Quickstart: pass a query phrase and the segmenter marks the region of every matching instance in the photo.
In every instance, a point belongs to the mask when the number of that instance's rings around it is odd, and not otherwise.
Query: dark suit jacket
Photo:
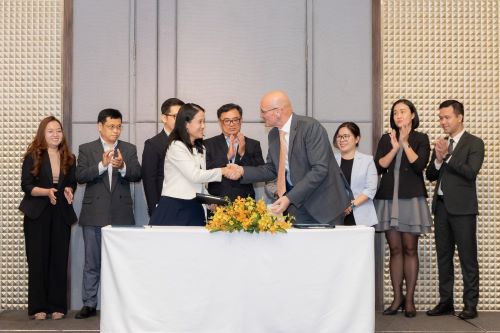
[[[250,196],[255,198],[255,192],[252,184],[243,184],[238,180],[234,181],[227,178],[223,177],[221,182],[212,182],[208,184],[208,192],[213,195],[222,196],[228,196],[232,201],[238,196],[243,198]],[[229,162],[227,158],[228,147],[224,134],[219,135],[208,139],[203,142],[206,149],[206,169],[218,168],[226,166]],[[245,137],[245,154],[241,158],[237,152],[234,163],[243,166],[256,166],[264,164],[261,147],[258,141]]]
[[[435,208],[439,184],[442,183],[441,187],[445,206],[448,212],[455,215],[478,215],[478,207],[476,187],[476,179],[482,165],[484,158],[484,142],[479,138],[465,131],[454,149],[449,163],[444,162],[439,170],[437,170],[434,163],[435,159],[435,151],[433,151],[431,161],[425,175],[429,181],[435,181],[437,180],[431,209],[435,212]]]
[[[340,169],[335,159],[325,128],[316,120],[309,117],[293,114],[291,123],[288,152],[288,156],[290,175],[293,187],[286,195],[294,206],[300,209],[305,208],[310,215],[320,223],[328,223],[334,221],[338,224],[343,223],[343,211],[350,203],[341,175]],[[273,180],[277,177],[280,147],[279,132],[278,128],[273,128],[268,135],[269,147],[266,164],[256,167],[244,167],[244,175],[242,181],[248,183]]]
[[[398,198],[410,198],[422,196],[428,197],[424,182],[423,172],[427,166],[430,154],[430,146],[427,134],[415,131],[411,131],[408,140],[409,144],[418,156],[418,159],[412,163],[409,162],[405,153],[402,154],[401,163],[399,173],[399,193]],[[388,168],[384,168],[379,164],[379,160],[388,153],[392,148],[389,134],[384,134],[379,141],[376,153],[374,159],[378,173],[382,176],[378,190],[374,199],[379,199],[384,200],[393,199],[394,181],[394,170],[396,159],[395,157]]]
[[[34,162],[32,156],[28,156],[23,160],[21,186],[25,194],[20,204],[19,208],[29,219],[37,219],[41,214],[47,205],[51,205],[48,196],[32,196],[31,193],[34,187],[47,188],[52,188],[53,184],[52,171],[49,157],[47,151],[44,151],[42,155],[42,162],[38,176],[34,176],[30,173]],[[62,171],[60,172],[56,195],[57,199],[57,204],[61,209],[64,221],[70,225],[77,221],[77,217],[73,208],[72,204],[69,204],[64,196],[64,191],[65,187],[71,187],[74,191],[76,188],[76,180],[75,176],[76,162],[70,168],[68,174],[64,175]]]
[[[82,144],[79,148],[78,163],[76,171],[76,177],[79,184],[86,184],[79,221],[80,225],[98,226],[113,225],[127,225],[134,224],[133,205],[130,188],[130,182],[135,182],[140,180],[141,167],[138,161],[136,148],[135,145],[122,141],[118,141],[117,147],[120,151],[126,166],[126,172],[125,177],[121,176],[117,169],[113,169],[112,182],[111,190],[107,171],[99,175],[98,165],[102,158],[104,151],[100,138],[90,143]]]
[[[142,179],[144,191],[148,207],[148,214],[151,216],[159,201],[161,196],[162,188],[164,177],[164,164],[166,152],[166,147],[168,136],[164,130],[153,137],[145,141],[142,157]]]

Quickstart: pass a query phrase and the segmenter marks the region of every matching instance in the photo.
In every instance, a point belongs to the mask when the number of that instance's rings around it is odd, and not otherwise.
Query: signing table
[[[346,227],[333,229],[291,230],[286,234],[211,233],[200,227],[106,227],[102,229],[101,314],[101,332],[225,332],[230,333],[291,332],[374,332],[374,229],[366,227]]]

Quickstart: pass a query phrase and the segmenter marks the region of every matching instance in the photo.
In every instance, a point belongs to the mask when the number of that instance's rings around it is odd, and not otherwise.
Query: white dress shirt
[[[108,173],[108,177],[110,186],[111,189],[112,187],[112,170],[113,168],[110,162],[106,168],[103,164],[101,160],[98,165],[98,167],[99,175],[103,174],[107,169]],[[100,138],[104,151],[110,150],[114,150],[118,144],[118,140],[112,145],[107,144],[102,138]],[[126,166],[124,161],[123,164],[123,168],[117,170],[119,171],[122,177],[125,177],[126,173]]]
[[[293,114],[292,114],[285,124],[284,124],[282,128],[278,129],[285,133],[286,152],[285,165],[286,175],[287,175],[286,179],[289,184],[293,186],[290,175],[289,164],[288,158],[289,154],[289,141],[290,135],[291,125]]]

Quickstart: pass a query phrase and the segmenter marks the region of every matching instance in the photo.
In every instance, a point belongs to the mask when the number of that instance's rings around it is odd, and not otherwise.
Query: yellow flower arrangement
[[[225,206],[218,206],[215,211],[214,215],[208,221],[206,228],[212,232],[223,231],[229,232],[242,231],[252,233],[266,232],[275,233],[277,232],[286,233],[286,230],[292,227],[292,223],[293,217],[287,215],[283,216],[277,216],[268,211],[267,207],[263,199],[256,200],[250,197],[244,198],[237,197],[234,202],[226,204]]]

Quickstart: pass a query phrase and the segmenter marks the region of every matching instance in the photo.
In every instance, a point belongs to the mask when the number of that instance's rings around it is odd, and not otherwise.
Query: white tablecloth
[[[211,233],[200,227],[149,227],[141,228],[107,227],[102,229],[101,332],[216,332],[239,333],[282,332],[286,333],[343,332],[374,332],[374,232],[372,228],[362,227],[337,228],[333,230],[291,230],[286,234]]]

